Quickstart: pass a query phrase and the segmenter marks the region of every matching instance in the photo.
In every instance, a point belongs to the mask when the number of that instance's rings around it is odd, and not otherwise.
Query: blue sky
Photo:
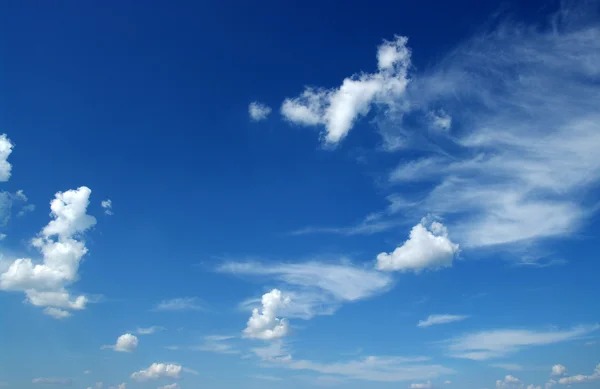
[[[5,3],[0,21],[0,186],[0,388],[73,387],[103,389],[276,388],[285,387],[522,389],[595,388],[600,384],[600,287],[598,283],[600,146],[600,22],[598,1],[570,2],[325,2],[195,3],[69,2]]]

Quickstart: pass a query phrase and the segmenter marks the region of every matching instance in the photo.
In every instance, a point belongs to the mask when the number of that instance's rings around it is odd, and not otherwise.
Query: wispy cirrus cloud
[[[265,278],[271,282],[275,281],[278,287],[288,298],[289,302],[280,308],[280,314],[285,317],[295,317],[308,319],[316,315],[331,314],[343,303],[361,300],[384,292],[392,286],[393,280],[389,275],[371,269],[355,266],[348,263],[328,263],[312,261],[300,263],[225,262],[217,270],[221,272]],[[256,299],[250,299],[243,303],[244,307],[255,307],[260,301]]]
[[[574,340],[582,337],[600,329],[600,325],[596,324],[592,325],[584,325],[562,330],[549,330],[545,331],[535,330],[513,329],[501,329],[468,333],[442,342],[449,356],[460,358],[475,360],[484,360],[503,357],[517,352],[526,348],[546,345]]]
[[[440,314],[435,315],[431,315],[427,317],[427,319],[419,321],[416,327],[428,327],[434,325],[438,325],[461,321],[466,319],[470,316],[466,315],[462,315]]]
[[[184,297],[180,298],[175,298],[159,302],[153,309],[153,311],[174,311],[197,310],[205,310],[203,303],[196,297]]]

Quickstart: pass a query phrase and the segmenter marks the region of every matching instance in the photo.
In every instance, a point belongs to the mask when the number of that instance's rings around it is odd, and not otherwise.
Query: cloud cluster
[[[217,271],[229,273],[273,278],[281,284],[279,289],[284,291],[290,299],[286,305],[279,308],[283,315],[290,318],[296,318],[309,319],[316,315],[331,314],[343,303],[361,300],[384,292],[392,286],[392,278],[387,275],[377,271],[348,264],[340,264],[312,261],[303,263],[275,263],[271,264],[254,262],[227,262],[219,267]],[[247,301],[242,305],[253,308],[261,302],[254,299]]]
[[[173,378],[178,379],[183,369],[182,365],[159,363],[152,363],[148,368],[135,372],[131,376],[131,378],[137,381],[142,381],[155,380],[159,378]]]
[[[582,374],[571,376],[563,377],[558,380],[559,384],[567,385],[579,383],[583,383],[600,380],[600,363],[598,363],[595,368],[592,374],[588,375],[582,375]],[[554,367],[553,372],[554,374]],[[563,373],[564,375],[564,370]]]
[[[5,133],[0,136],[0,182],[4,182],[8,181],[11,175],[12,165],[8,162],[8,158],[12,152],[14,146]]]
[[[446,227],[441,223],[434,221],[428,227],[425,220],[412,228],[409,239],[401,246],[396,248],[392,253],[380,253],[377,257],[377,269],[385,271],[413,271],[417,273],[425,269],[430,269],[434,270],[445,267],[451,266],[454,258],[459,253],[459,245],[454,243],[449,239]]]
[[[42,253],[42,261],[37,263],[29,258],[16,259],[0,276],[0,289],[10,291],[21,291],[25,293],[28,302],[36,306],[46,307],[44,312],[56,318],[64,318],[70,315],[70,310],[79,310],[84,309],[88,301],[87,297],[82,295],[72,298],[66,287],[78,280],[78,271],[81,260],[88,251],[82,238],[83,234],[96,224],[96,218],[87,214],[91,190],[84,186],[74,190],[56,193],[55,198],[51,203],[51,213],[52,219],[32,241],[32,245]]]
[[[245,336],[249,338],[268,340],[278,339],[287,335],[289,330],[289,325],[286,319],[281,319],[276,317],[279,310],[290,302],[290,298],[282,295],[281,291],[274,289],[262,296],[262,309],[260,310],[257,308],[253,309],[252,314],[247,323],[247,327],[243,331]]]
[[[410,52],[406,45],[408,41],[406,37],[397,36],[393,41],[386,41],[379,46],[377,55],[378,63],[378,70],[374,73],[363,73],[344,79],[341,86],[331,89],[317,89],[308,87],[297,97],[285,99],[281,107],[281,113],[288,121],[298,124],[308,126],[324,125],[325,129],[324,139],[327,144],[334,144],[340,142],[348,133],[353,126],[356,119],[369,113],[372,105],[388,107],[400,96],[405,92],[408,81],[407,76],[407,71],[410,64]]]

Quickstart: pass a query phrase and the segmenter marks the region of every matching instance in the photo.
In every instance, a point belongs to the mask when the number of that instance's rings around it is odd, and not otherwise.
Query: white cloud
[[[8,158],[12,152],[13,145],[5,133],[0,136],[0,182],[4,182],[8,181],[11,175],[12,165],[8,162]]]
[[[110,199],[106,199],[101,202],[101,206],[104,210],[104,213],[107,215],[113,215],[112,206],[112,202]]]
[[[171,383],[173,384],[169,384],[162,386],[158,387],[158,389],[178,389],[180,388],[178,384],[179,383]]]
[[[510,371],[522,371],[523,369],[523,367],[521,365],[509,363],[496,363],[494,364],[490,364],[490,366],[494,367],[499,368]]]
[[[431,126],[435,129],[442,130],[446,131],[449,130],[452,124],[452,120],[451,116],[447,114],[444,110],[439,110],[437,111],[433,111],[429,112],[428,117],[431,123]]]
[[[47,307],[43,310],[44,314],[45,314],[50,316],[56,319],[63,319],[71,316],[71,312],[62,309],[51,307]]]
[[[406,46],[407,38],[397,36],[394,41],[386,41],[378,48],[378,71],[374,73],[364,73],[344,79],[340,87],[327,90],[307,87],[299,97],[285,99],[281,107],[281,113],[288,120],[294,123],[308,126],[323,125],[325,129],[324,139],[327,144],[334,144],[340,142],[347,134],[353,126],[358,117],[368,114],[373,104],[380,105],[386,107],[396,98],[404,93],[408,84],[407,69],[410,64],[410,52]]]
[[[269,340],[280,338],[286,336],[289,329],[289,325],[286,319],[281,319],[276,317],[279,310],[290,302],[289,297],[284,297],[280,290],[274,289],[262,296],[262,308],[259,312],[258,308],[253,309],[252,314],[247,323],[247,327],[244,330],[245,337],[258,339]]]
[[[86,213],[91,191],[88,187],[81,187],[75,190],[56,193],[55,198],[51,203],[51,214],[53,218],[32,241],[33,246],[40,250],[42,254],[42,263],[35,263],[31,258],[20,258],[11,263],[5,271],[0,274],[0,289],[4,290],[25,292],[29,303],[38,306],[45,306],[49,308],[44,311],[54,317],[60,318],[68,316],[65,310],[73,310],[84,309],[88,300],[86,296],[71,297],[65,287],[78,280],[78,271],[81,260],[88,251],[81,237],[85,232],[96,224],[96,219]]]
[[[172,311],[195,310],[203,310],[204,308],[201,304],[198,298],[194,297],[185,297],[181,298],[176,298],[169,300],[164,300],[157,305],[154,309],[156,311]]]
[[[448,385],[452,383],[450,380],[447,380],[443,382],[445,383],[443,384]]]
[[[83,373],[87,375],[87,374],[91,374],[91,370],[85,370]]]
[[[226,342],[234,338],[233,336],[214,335],[204,336],[204,343],[200,345],[196,346],[192,346],[191,349],[201,351],[212,352],[220,354],[238,354],[241,352],[233,347],[234,346]]]
[[[516,385],[521,383],[521,381],[517,378],[511,375],[506,375],[508,376],[505,376],[504,380],[497,380],[496,383],[496,389],[517,389]],[[522,389],[522,385],[520,385],[520,389]]]
[[[141,370],[132,374],[131,378],[135,380],[140,381],[154,380],[160,378],[179,378],[182,371],[182,365],[159,363],[154,363],[146,369]]]
[[[445,342],[449,355],[453,357],[470,359],[475,360],[483,360],[502,357],[516,352],[523,348],[545,345],[573,340],[580,338],[590,333],[599,329],[599,325],[573,327],[572,329],[543,331],[503,329],[471,333],[451,339]]]
[[[419,272],[425,269],[438,269],[451,266],[454,258],[459,252],[459,246],[451,241],[448,237],[448,233],[446,227],[440,223],[435,221],[430,224],[428,229],[425,224],[427,222],[424,220],[412,228],[409,239],[401,246],[396,248],[392,253],[380,253],[377,257],[377,269],[385,271],[410,271]]]
[[[435,325],[450,323],[464,320],[469,317],[466,315],[458,315],[442,314],[440,315],[429,315],[427,319],[419,321],[417,325],[419,327],[427,327]]]
[[[22,217],[26,215],[28,213],[35,211],[36,207],[36,205],[34,204],[29,204],[22,206],[20,211],[17,214],[18,217]]]
[[[72,384],[72,379],[68,378],[57,378],[41,377],[39,378],[34,378],[32,381],[33,384],[55,385],[63,385],[67,386]]]
[[[552,367],[551,375],[554,376],[561,376],[566,374],[566,367],[560,364],[557,364],[553,366]]]
[[[124,382],[120,384],[115,387],[116,386],[111,386],[107,389],[126,389],[126,383]]]
[[[424,383],[414,383],[410,385],[410,388],[413,389],[432,389],[433,387],[433,383],[432,385],[431,381],[428,381]]]
[[[281,340],[277,340],[270,343],[267,346],[250,349],[254,354],[262,360],[277,363],[287,362],[292,360],[292,356],[284,344]]]
[[[356,301],[379,294],[387,290],[392,284],[392,278],[385,274],[369,269],[354,266],[350,264],[337,264],[312,261],[303,263],[283,263],[229,262],[222,265],[218,270],[229,273],[273,277],[281,283],[280,290],[286,289],[285,293],[290,299],[289,303],[280,309],[283,315],[290,318],[294,317],[308,319],[320,314],[332,314],[342,302]],[[244,303],[244,306],[255,307],[261,302],[253,299]]]
[[[429,359],[425,357],[384,357],[370,356],[361,360],[341,362],[321,363],[304,360],[300,360],[296,361],[292,360],[286,363],[277,365],[291,369],[298,370],[309,370],[324,374],[368,381],[387,382],[395,382],[419,380],[426,380],[443,375],[454,374],[454,370],[440,365],[423,363]]]
[[[15,198],[21,201],[26,202],[28,201],[28,197],[27,197],[22,189],[18,190],[15,193]]]
[[[262,103],[254,101],[250,103],[248,109],[251,120],[258,121],[265,120],[271,112],[272,110],[270,107]]]
[[[581,375],[581,374],[573,376],[564,377],[559,379],[558,382],[560,384],[567,385],[580,383],[584,383],[593,381],[600,380],[600,363],[598,363],[595,368],[594,372],[590,375]]]
[[[122,352],[131,352],[135,351],[139,343],[137,336],[127,333],[118,337],[115,345],[104,346],[101,348],[110,348],[115,351]]]
[[[135,332],[139,335],[148,335],[153,334],[157,332],[167,330],[163,327],[159,326],[152,326],[150,327],[145,327],[147,328],[142,327],[138,327]]]

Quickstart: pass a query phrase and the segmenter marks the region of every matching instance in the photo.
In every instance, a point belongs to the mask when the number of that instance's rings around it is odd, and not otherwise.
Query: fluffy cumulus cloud
[[[569,329],[548,331],[520,330],[505,329],[477,332],[468,334],[453,338],[445,342],[447,349],[449,355],[458,358],[464,358],[474,360],[483,360],[502,357],[516,352],[523,348],[546,345],[578,339],[590,333],[599,329],[599,325],[591,326],[580,326]]]
[[[265,120],[271,112],[272,110],[270,107],[260,102],[254,101],[249,104],[248,110],[250,118],[254,121],[258,121]]]
[[[408,82],[407,75],[407,70],[410,64],[410,52],[407,47],[407,38],[398,36],[392,41],[386,41],[379,46],[377,55],[378,63],[378,70],[373,73],[364,73],[355,75],[343,80],[341,86],[331,89],[317,89],[308,87],[297,97],[285,99],[281,107],[281,113],[289,121],[297,124],[309,126],[323,125],[325,129],[324,138],[326,143],[333,144],[340,142],[349,132],[358,117],[368,114],[372,105],[376,105],[388,108],[397,97],[404,94]]]
[[[595,381],[600,381],[600,363],[598,363],[595,368],[591,375],[584,375],[580,374],[572,376],[563,377],[558,379],[558,383],[564,385],[568,385],[581,383],[585,383]]]
[[[430,315],[427,319],[419,321],[417,325],[419,327],[428,327],[433,325],[437,325],[450,323],[464,320],[469,317],[466,315],[458,315],[443,314],[439,315]]]
[[[249,338],[268,340],[278,339],[287,335],[289,330],[289,325],[287,320],[278,318],[277,314],[280,309],[289,303],[290,298],[282,295],[280,290],[274,289],[262,296],[262,309],[254,308],[252,314],[247,323],[247,327],[243,331],[245,336]]]
[[[516,385],[521,383],[521,381],[517,378],[511,375],[507,375],[503,380],[497,380],[496,383],[496,389],[509,389],[514,388],[516,389]]]
[[[11,175],[12,165],[8,162],[8,158],[12,152],[13,145],[5,133],[0,136],[0,182],[4,182],[8,181]]]
[[[179,378],[183,368],[181,365],[173,364],[158,363],[154,363],[146,369],[141,370],[132,374],[131,378],[137,381],[142,381],[155,380],[161,378]]]
[[[57,193],[51,203],[51,213],[52,219],[32,241],[32,245],[42,253],[42,261],[35,261],[29,258],[19,258],[12,262],[4,272],[0,274],[0,289],[8,291],[20,291],[25,293],[28,302],[35,306],[46,307],[44,312],[56,318],[63,318],[69,316],[71,310],[80,310],[85,308],[89,298],[82,296],[72,297],[66,288],[71,284],[78,280],[78,273],[80,262],[88,251],[82,238],[83,234],[96,224],[96,218],[87,214],[91,190],[86,187],[81,187],[75,190]]]
[[[115,345],[109,345],[101,347],[103,348],[109,348],[115,351],[120,352],[131,352],[135,351],[138,345],[139,341],[136,336],[129,333],[127,333],[118,337]]]
[[[566,367],[560,364],[555,364],[557,365],[552,366],[551,372],[552,376],[562,376],[566,374]]]
[[[426,221],[424,220],[412,228],[409,238],[402,246],[398,247],[391,253],[380,253],[377,257],[377,269],[385,271],[410,271],[419,272],[425,269],[437,269],[451,266],[454,258],[459,253],[459,245],[454,243],[449,239],[446,227],[441,223],[434,221],[428,227]]]
[[[290,301],[284,306],[280,307],[280,311],[287,317],[309,319],[316,315],[325,315],[333,313],[342,303],[356,301],[377,295],[389,289],[392,284],[392,278],[385,274],[374,270],[355,266],[349,263],[328,263],[311,261],[302,263],[284,263],[232,262],[226,263],[219,267],[218,271],[234,274],[273,278],[281,284],[279,289],[284,290]],[[253,309],[261,304],[261,299],[251,299],[243,302],[242,307]]]

